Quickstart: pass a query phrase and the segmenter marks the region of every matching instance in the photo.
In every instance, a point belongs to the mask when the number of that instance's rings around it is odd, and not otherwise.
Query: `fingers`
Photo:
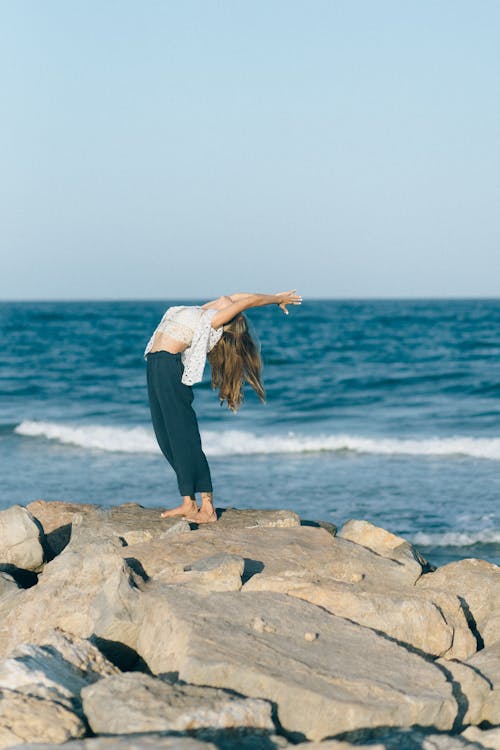
[[[286,306],[291,304],[296,305],[300,305],[302,302],[302,295],[296,294],[296,290],[291,290],[287,292],[279,293],[276,295],[279,299],[279,307],[283,310],[284,314],[288,315],[289,313]]]

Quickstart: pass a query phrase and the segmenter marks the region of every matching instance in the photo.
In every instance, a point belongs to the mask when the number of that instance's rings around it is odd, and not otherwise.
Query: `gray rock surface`
[[[463,736],[451,736],[446,734],[427,732],[416,729],[397,730],[390,732],[370,741],[353,743],[340,740],[329,740],[319,743],[301,743],[293,747],[297,750],[348,750],[356,748],[356,750],[483,750],[484,746]]]
[[[197,530],[193,533],[170,539],[168,545],[157,539],[133,546],[133,556],[140,561],[148,575],[154,578],[161,572],[162,581],[168,580],[168,568],[176,574],[186,566],[217,553],[234,554],[245,559],[244,580],[257,572],[265,575],[324,576],[347,582],[365,581],[371,583],[397,586],[414,583],[417,572],[393,560],[385,558],[358,544],[333,536],[322,528],[302,526],[289,528],[257,527],[238,529],[226,528],[219,522]],[[121,553],[126,557],[132,552],[125,548]]]
[[[84,712],[94,733],[123,734],[159,731],[183,731],[205,728],[220,729],[248,727],[269,731],[275,730],[271,715],[271,703],[260,699],[241,698],[220,689],[168,683],[141,673],[127,673],[104,679],[83,689],[82,694]]]
[[[500,727],[491,729],[481,729],[474,726],[470,726],[462,732],[460,736],[470,742],[477,743],[478,746],[487,750],[500,750]]]
[[[189,525],[183,518],[161,519],[160,511],[131,504],[109,508],[37,501],[31,505],[45,530],[51,561],[38,569],[38,583],[24,591],[7,575],[0,575],[0,704],[0,748],[37,740],[36,750],[83,736],[86,710],[94,731],[124,735],[71,740],[65,746],[78,749],[157,748],[268,750],[289,747],[285,738],[276,736],[271,714],[284,729],[312,740],[303,749],[333,750],[345,747],[433,750],[495,746],[495,732],[483,723],[500,723],[500,641],[499,568],[480,560],[464,560],[427,573],[429,566],[408,541],[365,521],[350,520],[337,536],[320,523],[303,522],[291,511],[242,511],[227,508],[214,525]],[[158,677],[135,672],[122,674],[102,653],[124,668],[151,669]],[[165,736],[178,731],[195,731],[196,738]],[[480,735],[467,730],[457,733],[468,724],[481,724]]]
[[[78,544],[85,544],[97,539],[117,538],[123,546],[130,546],[139,542],[143,542],[172,533],[181,533],[191,530],[188,522],[181,518],[162,518],[160,509],[145,508],[135,503],[128,503],[107,508],[97,505],[37,500],[26,507],[40,523],[44,530],[48,546],[53,556],[60,554],[70,541],[78,540]]]
[[[93,633],[95,618],[100,614],[93,609],[94,600],[105,587],[111,588],[119,595],[120,583],[122,579],[133,581],[140,580],[134,571],[121,556],[118,541],[95,544],[94,548],[72,549],[70,544],[58,557],[46,565],[37,585],[17,594],[0,623],[0,656],[7,654],[20,643],[42,644],[56,626],[73,635],[87,638]]]
[[[145,734],[134,736],[104,737],[104,736],[79,740],[66,741],[64,745],[49,743],[30,743],[17,745],[15,750],[220,750],[220,746],[213,743],[188,737],[164,736],[157,734]],[[236,743],[234,750],[240,746]],[[245,750],[243,745],[240,750]]]
[[[322,607],[330,612],[381,632],[432,655],[450,658],[467,658],[476,652],[476,641],[468,626],[466,618],[458,597],[445,592],[428,589],[417,589],[413,586],[397,587],[359,583],[347,583],[330,578],[316,577],[272,576],[263,573],[254,575],[244,586],[244,591],[273,591],[285,593],[305,600]]]
[[[271,510],[249,509],[240,509],[228,508],[218,512],[218,526],[224,529],[238,529],[260,527],[267,527],[290,528],[301,525],[299,514],[289,510]]]
[[[491,686],[491,690],[485,698],[482,708],[481,721],[486,721],[493,725],[500,725],[500,640],[491,645],[477,652],[474,656],[467,660],[466,664],[484,676]]]
[[[344,524],[338,535],[343,538],[368,548],[380,555],[396,561],[408,567],[410,575],[415,575],[415,581],[423,571],[428,569],[429,565],[417,549],[405,539],[371,523],[365,520],[351,519]]]
[[[80,694],[83,688],[104,677],[115,675],[118,671],[90,642],[71,637],[59,631],[54,631],[43,646],[24,644],[18,647],[9,658],[0,660],[0,748],[6,748],[27,741],[43,741],[61,743],[71,738],[84,736],[87,731],[81,708]]]
[[[157,574],[154,578],[159,581],[164,580],[169,583],[179,583],[201,591],[236,591],[241,589],[245,562],[244,558],[233,554],[217,553],[208,557],[202,558],[182,567],[175,568],[169,567]]]
[[[43,540],[43,532],[31,513],[19,505],[15,505],[0,512],[0,564],[8,564],[24,570],[35,571],[40,569],[44,561]]]
[[[52,632],[42,645],[22,644],[15,649],[10,656],[0,660],[0,689],[22,692],[37,697],[58,701],[71,708],[77,705],[81,689],[104,677],[115,675],[120,671],[105,658],[99,650],[87,640],[77,638],[57,630]]]
[[[439,568],[434,572],[423,574],[416,584],[420,587],[440,588],[449,592],[454,593],[464,600],[481,638],[486,646],[500,640],[500,567],[486,561],[475,558],[469,558],[450,563]]]
[[[422,724],[450,730],[458,711],[451,687],[440,668],[370,630],[328,613],[316,606],[282,594],[232,592],[203,595],[183,587],[151,584],[141,596],[142,619],[136,648],[154,673],[178,672],[180,679],[190,683],[232,689],[243,695],[268,699],[277,703],[279,722],[289,731],[302,733],[308,738],[317,740],[345,731],[365,727]],[[306,637],[307,632],[314,635],[312,641]]]
[[[0,749],[10,748],[25,742],[33,742],[44,741],[56,743],[62,743],[74,737],[82,737],[86,730],[82,719],[70,709],[55,700],[49,700],[21,692],[0,689]]]
[[[17,593],[19,589],[18,585],[14,578],[9,574],[5,572],[0,572],[0,599],[13,593]]]

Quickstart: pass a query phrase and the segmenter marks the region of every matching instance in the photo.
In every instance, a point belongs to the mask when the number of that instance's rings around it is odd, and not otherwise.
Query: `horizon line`
[[[303,297],[303,301],[335,301],[370,302],[401,301],[500,301],[500,296],[479,295],[473,296],[452,295],[440,296],[418,296],[411,296],[315,296]],[[159,302],[163,300],[174,301],[197,300],[202,298],[195,296],[165,296],[163,297],[75,297],[71,298],[57,297],[50,297],[30,298],[26,297],[12,298],[0,298],[0,304],[21,302],[32,303],[38,302],[42,303],[61,302],[67,303],[94,302]]]

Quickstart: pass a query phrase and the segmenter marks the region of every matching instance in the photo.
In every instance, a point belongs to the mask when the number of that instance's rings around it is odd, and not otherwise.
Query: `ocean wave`
[[[451,531],[442,533],[436,532],[429,533],[425,532],[418,532],[412,536],[407,536],[414,544],[418,545],[434,547],[464,547],[479,544],[500,544],[500,529],[485,529],[481,530],[468,532]]]
[[[204,451],[211,456],[233,455],[326,452],[348,452],[389,455],[438,456],[465,456],[500,461],[500,438],[480,438],[463,436],[410,439],[404,438],[375,438],[343,434],[333,435],[304,435],[291,432],[284,434],[258,434],[241,430],[202,430]],[[152,429],[139,426],[129,428],[100,425],[75,425],[70,423],[25,420],[14,428],[15,433],[23,436],[40,437],[64,444],[110,452],[139,453],[158,453],[159,449]]]

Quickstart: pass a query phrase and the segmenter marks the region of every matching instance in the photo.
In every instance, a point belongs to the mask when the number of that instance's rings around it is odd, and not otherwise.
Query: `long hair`
[[[246,317],[241,313],[223,326],[223,333],[220,339],[208,354],[212,377],[212,389],[219,387],[219,396],[221,407],[226,400],[228,408],[235,412],[239,409],[243,400],[243,386],[245,381],[253,388],[262,403],[265,403],[265,391],[261,380],[262,364],[259,349],[251,335]]]

